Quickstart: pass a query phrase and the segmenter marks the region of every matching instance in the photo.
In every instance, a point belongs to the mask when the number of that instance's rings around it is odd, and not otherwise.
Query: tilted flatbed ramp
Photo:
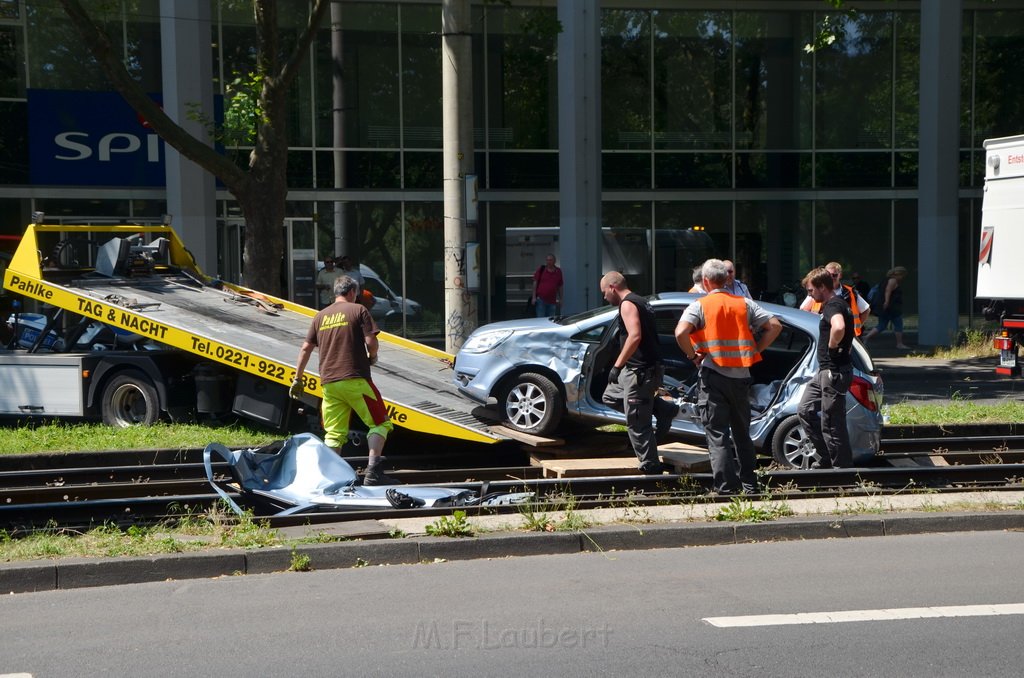
[[[210,286],[169,226],[68,226],[30,225],[5,275],[4,286],[21,294],[229,366],[286,386],[291,384],[295,375],[295,361],[315,310],[232,285]],[[372,375],[386,403],[393,423],[414,430],[479,442],[495,442],[505,438],[471,413],[475,405],[458,394],[451,382],[450,354],[382,332],[378,360]],[[152,237],[169,238],[168,265],[157,265],[147,275],[105,276],[91,269],[44,271],[39,266],[36,233],[55,232],[108,233],[113,237],[144,233]],[[319,398],[322,392],[318,374],[318,357],[315,351],[306,370],[306,391]]]

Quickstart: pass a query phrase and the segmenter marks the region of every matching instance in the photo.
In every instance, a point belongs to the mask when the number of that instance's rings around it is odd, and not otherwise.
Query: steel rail
[[[31,528],[48,524],[84,526],[113,522],[119,524],[154,522],[207,509],[219,501],[206,481],[200,464],[169,464],[171,470],[147,466],[76,469],[40,469],[24,472],[28,477],[43,481],[43,485],[0,486],[0,526]],[[639,502],[691,500],[705,496],[711,485],[711,474],[566,478],[539,478],[540,469],[529,466],[410,470],[390,473],[404,483],[467,488],[480,493],[534,491],[541,503],[559,495],[576,497],[581,506],[609,505],[626,500]],[[1024,476],[1024,463],[941,466],[911,466],[824,470],[766,470],[761,480],[774,496],[842,495],[922,489],[949,491],[966,488],[1021,489]],[[292,516],[292,524],[403,515],[441,515],[451,510],[404,509],[399,511],[326,511]],[[69,483],[70,471],[81,471],[79,478],[96,478],[86,482]],[[228,479],[231,474],[226,464],[217,467],[218,478]],[[15,484],[16,472],[5,472],[0,475],[8,484]],[[248,505],[252,500],[243,492],[239,501]],[[514,506],[500,511],[515,511]]]

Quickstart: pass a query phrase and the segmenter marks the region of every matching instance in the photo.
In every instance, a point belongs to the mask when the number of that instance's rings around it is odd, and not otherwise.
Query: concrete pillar
[[[926,346],[949,345],[958,332],[958,272],[957,241],[958,230],[959,104],[962,8],[962,0],[930,0],[921,4],[920,67],[918,250],[919,310],[920,314],[918,343]],[[895,223],[897,229],[908,226]]]
[[[209,0],[160,0],[161,24],[163,107],[168,116],[198,139],[209,141],[203,123],[189,119],[190,105],[197,105],[207,119],[214,120],[212,80],[211,13]],[[173,216],[173,226],[204,272],[210,275],[217,274],[216,207],[216,190],[214,177],[190,161],[181,157],[177,151],[165,144],[167,212]]]
[[[445,349],[454,354],[477,325],[476,295],[468,291],[465,242],[475,239],[475,224],[471,233],[467,219],[466,177],[475,173],[473,142],[471,19],[469,0],[442,0],[442,80],[444,145],[443,150],[445,308]]]
[[[564,275],[563,313],[570,314],[605,304],[598,288],[601,275],[601,183],[600,2],[596,0],[558,0],[557,13],[563,29],[558,38],[558,97],[560,216],[560,264]]]

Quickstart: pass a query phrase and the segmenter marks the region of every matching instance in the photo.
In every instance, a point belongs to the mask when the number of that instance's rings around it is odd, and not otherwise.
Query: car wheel
[[[160,411],[157,391],[150,381],[138,371],[128,371],[116,375],[108,381],[104,388],[101,401],[103,423],[117,427],[126,427],[136,425],[152,425],[158,420]]]
[[[772,438],[772,456],[777,463],[784,466],[799,469],[809,469],[812,463],[819,460],[820,458],[811,440],[803,428],[798,416],[793,415],[783,420],[777,428]]]
[[[555,431],[564,412],[565,405],[558,387],[548,377],[535,373],[523,373],[514,378],[503,391],[499,401],[502,416],[512,428],[519,431],[536,435],[547,435]]]

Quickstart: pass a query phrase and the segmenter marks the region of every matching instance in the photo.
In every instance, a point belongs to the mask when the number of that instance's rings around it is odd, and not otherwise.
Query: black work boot
[[[362,478],[362,486],[393,485],[400,484],[397,480],[383,473],[385,465],[385,460],[382,456],[373,467],[366,470]]]

